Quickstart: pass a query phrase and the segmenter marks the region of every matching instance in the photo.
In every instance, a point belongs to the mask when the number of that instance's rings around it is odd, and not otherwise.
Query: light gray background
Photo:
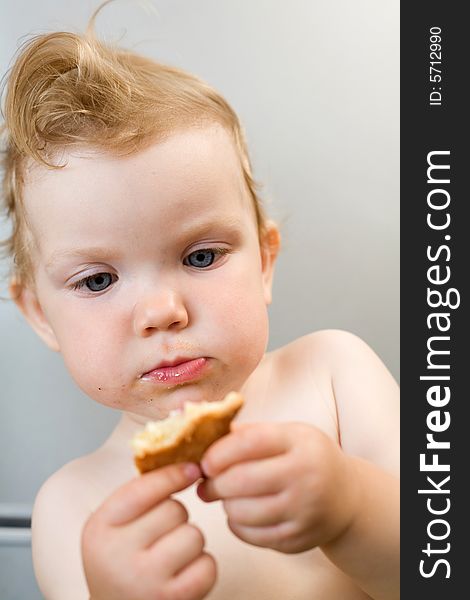
[[[240,116],[245,126],[256,177],[264,183],[269,212],[282,226],[284,245],[278,264],[271,309],[271,349],[319,328],[342,328],[358,334],[371,345],[398,379],[399,362],[399,1],[354,0],[156,0],[158,16],[147,13],[129,1],[121,0],[106,7],[97,22],[98,32],[146,54],[196,73],[222,92]],[[10,302],[0,302],[0,411],[0,502],[31,502],[42,481],[64,463],[97,447],[119,416],[87,399],[72,383],[58,355],[49,352],[34,335]],[[0,72],[4,74],[20,41],[27,34],[62,29],[83,30],[97,0],[27,0],[0,0]],[[3,280],[0,291],[5,297],[7,288]],[[8,230],[3,223],[0,232],[4,238]]]

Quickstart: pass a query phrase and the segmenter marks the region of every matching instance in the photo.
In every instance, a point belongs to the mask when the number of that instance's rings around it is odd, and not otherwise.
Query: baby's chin
[[[209,402],[222,400],[230,391],[238,391],[238,388],[228,385],[207,384],[203,385],[199,384],[181,384],[169,386],[165,389],[156,390],[148,389],[144,393],[140,389],[138,395],[134,389],[127,394],[120,394],[107,393],[102,387],[101,394],[93,393],[93,399],[104,405],[124,412],[134,417],[134,419],[144,423],[149,420],[159,420],[168,417],[170,413],[183,410],[186,402]]]

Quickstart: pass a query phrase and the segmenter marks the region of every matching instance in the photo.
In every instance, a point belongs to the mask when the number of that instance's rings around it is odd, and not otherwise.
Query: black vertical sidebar
[[[430,1],[401,4],[401,324],[401,420],[402,484],[401,493],[401,600],[469,598],[467,577],[470,573],[466,561],[470,539],[470,487],[467,483],[470,461],[470,395],[465,376],[470,371],[468,295],[470,224],[467,207],[470,203],[469,183],[470,165],[470,108],[467,104],[470,26],[463,13],[464,3]]]

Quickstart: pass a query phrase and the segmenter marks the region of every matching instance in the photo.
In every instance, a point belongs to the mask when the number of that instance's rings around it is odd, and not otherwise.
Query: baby
[[[46,600],[358,600],[362,599],[395,600],[399,597],[399,426],[397,385],[377,356],[357,337],[337,330],[312,333],[266,354],[273,271],[280,244],[279,230],[263,211],[252,174],[242,128],[233,110],[217,92],[193,75],[98,41],[90,28],[85,36],[62,32],[35,36],[21,51],[10,74],[5,102],[4,200],[14,228],[8,249],[15,262],[9,291],[26,319],[50,349],[61,353],[74,382],[92,399],[122,412],[120,423],[99,449],[62,467],[41,487],[33,511],[33,560],[38,583]],[[136,474],[129,442],[148,420],[162,419],[188,402],[218,401],[232,390],[240,391],[246,400],[228,435],[211,445],[199,465],[188,463],[170,465],[142,475]]]

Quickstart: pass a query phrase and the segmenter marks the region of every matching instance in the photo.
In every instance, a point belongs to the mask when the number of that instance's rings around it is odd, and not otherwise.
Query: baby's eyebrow
[[[183,224],[178,233],[181,237],[190,236],[198,237],[212,232],[235,233],[241,233],[243,230],[243,225],[238,217],[234,217],[224,216],[219,219],[207,221],[195,221],[189,222],[185,227]]]
[[[116,252],[109,249],[98,246],[94,246],[90,247],[70,249],[57,251],[52,254],[45,265],[46,270],[51,268],[58,262],[69,259],[76,259],[85,258],[89,260],[91,258],[98,259],[101,261],[106,261],[116,257]]]

